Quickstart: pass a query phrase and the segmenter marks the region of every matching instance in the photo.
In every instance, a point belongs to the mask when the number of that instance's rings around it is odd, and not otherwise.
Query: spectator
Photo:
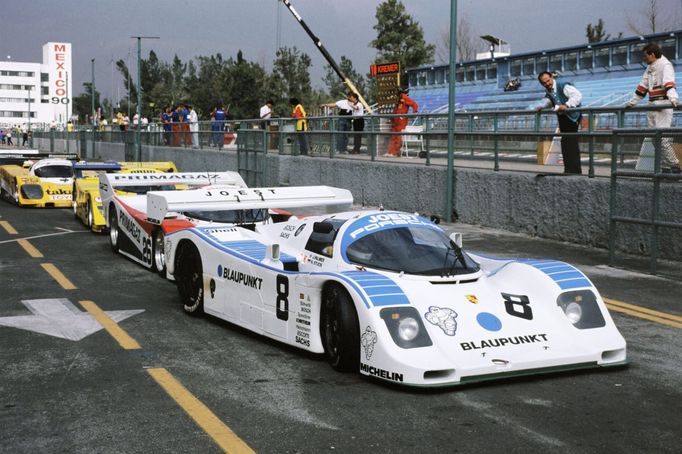
[[[67,124],[67,132],[70,133],[74,131],[74,126],[72,122],[73,121],[68,121]]]
[[[180,142],[180,133],[182,117],[181,113],[182,111],[182,107],[178,105],[172,112],[171,116],[172,128],[172,142],[173,146],[179,146]]]
[[[262,130],[267,128],[268,121],[272,118],[273,112],[273,107],[274,103],[270,98],[260,109],[260,119],[262,120],[261,125]]]
[[[161,117],[161,121],[163,129],[163,136],[165,145],[171,146],[171,120],[172,116],[170,107],[166,107],[164,112],[162,112]]]
[[[308,147],[307,138],[305,132],[308,128],[306,112],[300,102],[297,98],[290,98],[290,104],[293,108],[291,116],[297,119],[296,124],[297,138],[299,145],[300,155],[308,155]]]
[[[27,144],[29,140],[29,134],[27,130],[24,130],[22,136],[22,146],[27,146]]]
[[[392,117],[392,125],[391,130],[392,134],[390,139],[388,152],[385,156],[399,157],[402,144],[402,134],[399,134],[406,128],[408,121],[407,117],[401,116]],[[398,99],[396,107],[394,111],[395,114],[407,114],[412,107],[413,113],[417,113],[419,108],[417,103],[408,96],[409,90],[405,88],[398,90]]]
[[[573,85],[567,82],[563,83],[557,82],[550,72],[545,71],[539,74],[538,79],[540,83],[545,89],[546,102],[537,108],[538,111],[548,107],[552,106],[557,115],[560,133],[577,133],[580,125],[581,113],[575,110],[569,111],[567,109],[572,109],[580,106],[582,95]],[[576,136],[561,136],[561,147],[565,174],[582,174],[578,140]]]
[[[650,106],[661,105],[671,105],[676,108],[678,101],[678,96],[676,89],[674,68],[670,61],[663,55],[660,47],[655,43],[649,43],[643,49],[643,60],[648,66],[644,73],[643,77],[636,89],[635,93],[625,106],[627,108],[633,107],[643,99],[648,92]],[[679,162],[672,147],[672,138],[666,137],[661,139],[661,170],[665,173],[681,173]],[[647,112],[648,128],[668,128],[672,126],[673,108]]]
[[[189,128],[191,132],[191,144],[193,148],[199,148],[199,129],[198,116],[196,112],[191,105],[187,106],[189,113],[188,118],[189,124]]]
[[[213,120],[212,123],[212,137],[211,144],[219,148],[222,148],[224,144],[224,138],[223,134],[226,115],[225,107],[220,104],[220,106],[217,106],[211,114]]]
[[[189,123],[189,112],[188,105],[186,104],[181,106],[180,118],[181,120],[180,126],[182,139],[181,140],[183,145],[187,146],[191,146],[191,141]]]
[[[4,146],[6,140],[5,137],[5,132],[4,130],[0,130],[0,144],[1,142]]]
[[[348,139],[348,133],[351,128],[351,116],[353,111],[353,107],[350,102],[350,95],[347,95],[346,99],[343,99],[330,104],[323,104],[324,107],[336,107],[339,118],[337,119],[336,128],[337,133],[335,137],[336,147],[337,153],[347,153]]]
[[[123,116],[123,129],[121,130],[127,131],[129,128],[130,120],[128,115],[124,115],[126,116]]]
[[[352,125],[354,133],[353,136],[353,148],[351,152],[353,154],[359,154],[362,140],[362,131],[364,131],[364,106],[359,101],[358,93],[351,93],[349,96],[349,101],[352,108]]]
[[[12,133],[11,129],[7,129],[6,134],[6,143],[8,146],[13,145],[14,145],[12,141]]]
[[[118,112],[116,118],[116,123],[118,124],[120,132],[121,131],[125,131],[124,122],[124,118],[122,113],[120,112]]]

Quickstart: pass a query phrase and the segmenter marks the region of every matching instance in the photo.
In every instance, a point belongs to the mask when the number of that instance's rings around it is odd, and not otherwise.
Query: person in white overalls
[[[655,43],[649,43],[643,49],[643,60],[648,66],[641,81],[637,87],[633,96],[626,104],[626,108],[633,107],[648,94],[649,98],[649,105],[671,105],[676,108],[678,101],[678,95],[676,89],[674,68],[669,60],[663,55],[660,47]],[[674,152],[672,145],[672,138],[664,137],[661,141],[661,168],[663,173],[680,173],[679,161]],[[673,108],[647,112],[648,128],[668,128],[672,126]]]

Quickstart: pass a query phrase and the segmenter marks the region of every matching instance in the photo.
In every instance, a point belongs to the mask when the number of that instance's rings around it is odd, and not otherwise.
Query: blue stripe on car
[[[532,259],[504,259],[480,255],[483,257],[494,260],[509,261],[505,265],[516,262],[529,265],[541,271],[549,277],[563,290],[586,287],[592,287],[591,283],[583,273],[571,265],[564,262],[554,260]]]
[[[371,303],[375,306],[403,305],[410,304],[409,300],[402,290],[391,278],[377,273],[366,271],[348,271],[341,274],[355,281],[369,297]]]

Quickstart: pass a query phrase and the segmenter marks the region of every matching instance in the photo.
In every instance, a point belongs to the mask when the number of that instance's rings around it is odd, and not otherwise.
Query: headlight
[[[605,326],[605,320],[597,303],[595,294],[589,290],[579,290],[577,291],[570,291],[560,294],[557,300],[557,305],[563,310],[564,314],[574,327],[581,329],[599,328]]]
[[[571,302],[567,304],[564,310],[566,316],[574,325],[579,322],[582,317],[582,310],[579,304],[575,302]]]
[[[419,324],[413,317],[408,317],[401,320],[398,325],[398,333],[401,339],[408,342],[416,338],[419,333]]]
[[[395,344],[402,348],[414,348],[418,347],[431,346],[432,342],[425,328],[419,313],[414,307],[394,307],[392,308],[383,308],[380,313],[381,318],[383,319],[390,334]]]
[[[21,194],[24,199],[43,199],[43,190],[41,186],[37,184],[26,184],[21,186]]]

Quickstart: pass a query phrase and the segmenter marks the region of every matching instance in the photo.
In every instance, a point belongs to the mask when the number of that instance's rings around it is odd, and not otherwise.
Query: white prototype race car
[[[232,224],[246,217],[250,219],[264,214],[257,212],[218,212],[206,213],[198,211],[179,213],[168,213],[163,222],[151,222],[147,213],[147,192],[155,190],[183,191],[193,187],[210,187],[217,191],[236,188],[245,188],[246,184],[237,172],[202,172],[176,173],[127,173],[99,174],[99,188],[102,201],[102,211],[109,233],[112,250],[125,256],[147,268],[152,269],[165,276],[165,268],[163,247],[165,235],[169,232],[198,225],[213,225],[221,223]]]
[[[193,315],[204,312],[292,346],[324,355],[333,368],[342,371],[355,371],[387,381],[414,386],[444,386],[544,372],[626,364],[626,343],[614,324],[597,289],[584,274],[569,264],[552,260],[487,258],[463,251],[459,234],[446,235],[440,227],[416,214],[381,211],[361,211],[291,219],[281,223],[257,225],[253,228],[201,226],[179,230],[167,235],[165,249],[168,272],[174,276],[186,312]],[[212,200],[227,208],[282,207],[276,198],[253,203],[229,195]],[[151,196],[159,207],[177,210],[182,192]]]

